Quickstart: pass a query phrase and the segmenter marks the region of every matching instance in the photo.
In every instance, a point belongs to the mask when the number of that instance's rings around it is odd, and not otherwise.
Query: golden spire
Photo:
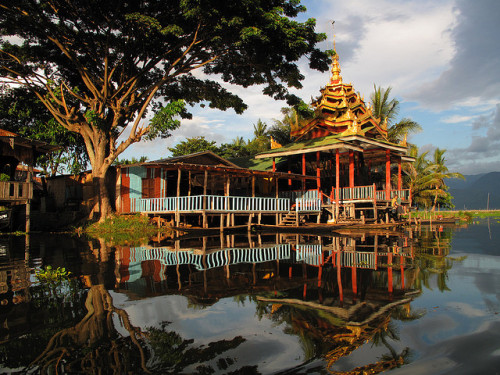
[[[334,53],[332,57],[332,61],[331,72],[332,74],[331,81],[337,81],[342,79],[340,75],[341,70],[340,67],[338,59],[338,55],[336,51],[336,45],[335,34],[333,34],[333,40],[334,50],[333,48]],[[334,26],[335,21],[332,21],[332,28],[333,30]]]

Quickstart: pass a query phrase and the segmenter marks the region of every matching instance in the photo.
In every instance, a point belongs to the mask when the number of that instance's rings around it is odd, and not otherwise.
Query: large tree
[[[328,55],[315,47],[318,42],[325,39],[325,34],[316,34],[314,19],[300,22],[293,19],[305,9],[298,0],[243,0],[227,2],[216,0],[138,1],[102,0],[0,0],[0,30],[1,34],[0,59],[1,78],[4,82],[28,87],[49,110],[59,124],[83,137],[99,192],[101,219],[111,211],[104,180],[108,167],[130,145],[141,140],[169,136],[169,131],[179,125],[176,115],[187,116],[184,105],[205,101],[211,107],[222,109],[233,108],[240,114],[246,107],[242,100],[222,87],[218,82],[192,75],[191,71],[202,68],[203,74],[245,87],[256,84],[263,84],[263,92],[277,99],[286,99],[291,106],[299,100],[288,93],[287,87],[301,87],[302,76],[297,65],[298,60],[305,56],[309,58],[311,68],[325,71],[328,67]],[[146,119],[149,110],[155,114],[151,122]]]

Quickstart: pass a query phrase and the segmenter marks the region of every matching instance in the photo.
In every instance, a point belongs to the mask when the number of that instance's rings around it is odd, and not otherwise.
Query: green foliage
[[[88,157],[82,137],[69,131],[57,122],[40,100],[35,97],[25,87],[9,88],[4,86],[0,88],[0,128],[13,132],[30,139],[42,141],[50,144],[60,146],[60,150],[44,155],[37,156],[36,165],[43,170],[46,175],[54,176],[58,173],[68,173],[77,174],[87,169]]]
[[[0,173],[0,181],[5,182],[9,181],[10,180],[10,176],[9,175],[4,173]]]
[[[373,114],[376,118],[380,118],[381,124],[387,121],[388,131],[388,140],[394,143],[398,143],[403,140],[406,135],[410,133],[415,133],[422,130],[421,126],[416,122],[408,118],[405,118],[396,123],[395,120],[399,112],[400,102],[395,98],[390,99],[390,94],[392,89],[391,87],[385,88],[374,86],[374,91],[371,95],[370,99],[373,107]]]
[[[184,103],[191,105],[197,103],[224,110],[232,108],[239,114],[247,107],[242,100],[214,80],[197,78],[190,72],[201,69],[207,77],[216,77],[228,83],[241,86],[262,85],[264,94],[296,104],[301,101],[288,91],[289,87],[300,88],[303,78],[297,62],[306,56],[311,68],[323,71],[328,69],[329,55],[316,47],[327,35],[315,33],[315,20],[296,21],[295,17],[306,9],[298,0],[241,0],[233,2],[183,0],[167,2],[159,0],[144,2],[102,1],[92,0],[85,2],[37,2],[30,0],[19,0],[14,3],[5,3],[0,14],[2,65],[0,69],[3,83],[28,88],[45,106],[59,125],[83,136],[92,167],[101,173],[131,144],[141,140],[169,136],[169,131],[179,126],[178,116],[185,118],[190,116],[184,108]],[[154,114],[152,121],[145,121],[148,111]]]
[[[189,138],[167,149],[171,152],[173,156],[180,156],[205,151],[211,151],[217,154],[219,153],[219,149],[216,145],[216,141],[209,141],[203,136],[199,136],[195,137]]]
[[[267,124],[265,123],[260,119],[259,119],[256,124],[253,124],[254,132],[254,136],[255,138],[266,137],[268,134]]]
[[[415,157],[415,162],[402,164],[405,172],[403,179],[404,186],[411,189],[414,203],[420,208],[431,208],[434,210],[438,205],[445,208],[453,208],[452,202],[452,198],[445,183],[445,179],[450,178],[465,178],[461,174],[453,172],[449,172],[445,164],[444,154],[446,150],[440,150],[439,148],[435,151],[433,160],[427,160],[427,152],[419,154],[417,146],[413,146],[410,150],[410,156]]]
[[[133,157],[130,159],[119,159],[117,158],[113,163],[113,165],[128,165],[142,163],[146,162],[148,159],[148,157],[146,156],[142,156],[138,158],[134,157]]]
[[[35,276],[38,281],[42,283],[55,284],[60,284],[64,281],[68,281],[71,272],[66,270],[65,268],[57,267],[57,269],[53,269],[50,265],[43,269],[36,271]]]
[[[173,229],[166,227],[159,228],[155,225],[151,223],[148,217],[138,214],[136,215],[117,215],[111,216],[102,222],[94,223],[85,228],[85,232],[92,237],[102,239],[108,243],[115,245],[140,245],[149,241],[149,239],[160,232],[169,232]]]
[[[185,112],[185,102],[182,100],[176,100],[165,105],[161,105],[156,111],[155,115],[150,122],[151,129],[145,137],[148,140],[152,140],[158,137],[162,138],[166,138],[170,136],[170,131],[177,129],[180,125],[179,115]]]

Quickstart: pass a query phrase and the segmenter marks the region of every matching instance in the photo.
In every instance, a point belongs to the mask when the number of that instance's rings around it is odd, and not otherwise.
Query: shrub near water
[[[136,215],[119,215],[113,216],[101,223],[94,223],[86,228],[86,233],[93,237],[99,237],[113,244],[120,245],[128,245],[134,243],[141,243],[148,240],[153,236],[158,233],[159,229],[155,225],[151,224],[149,219],[149,217],[138,214]],[[161,228],[161,231],[170,231],[170,228]]]

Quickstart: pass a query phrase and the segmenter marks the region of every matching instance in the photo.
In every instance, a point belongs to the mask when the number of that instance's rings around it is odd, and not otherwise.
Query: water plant
[[[64,281],[68,280],[71,274],[72,273],[64,268],[58,267],[55,269],[50,265],[45,267],[45,269],[40,269],[35,272],[35,276],[38,281],[42,283],[56,284],[56,285],[60,284]]]

